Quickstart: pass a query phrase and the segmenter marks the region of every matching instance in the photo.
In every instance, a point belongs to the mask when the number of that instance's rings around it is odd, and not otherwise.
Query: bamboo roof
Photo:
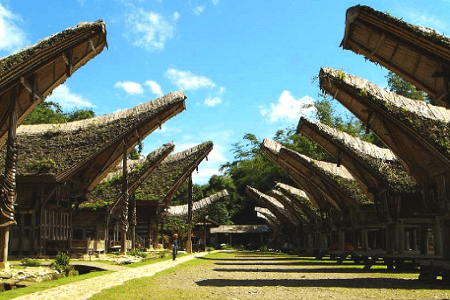
[[[269,232],[269,228],[265,225],[219,225],[221,226],[215,228],[211,228],[211,234],[224,233],[228,234],[229,233],[241,234],[246,233],[264,233]]]
[[[223,190],[208,197],[206,197],[198,201],[193,202],[192,212],[196,212],[207,208],[211,205],[229,195],[226,189]],[[185,205],[178,205],[170,206],[168,207],[168,211],[169,215],[176,216],[187,216],[188,212],[188,204],[183,204]]]
[[[256,210],[257,217],[261,218],[265,220],[269,227],[271,227],[274,232],[279,232],[280,230],[281,222],[267,209],[259,207],[255,207],[255,212]],[[262,211],[263,209],[264,211],[264,212]]]
[[[17,130],[18,149],[17,176],[18,181],[23,180],[38,182],[65,182],[70,181],[80,193],[85,193],[93,189],[122,159],[124,146],[128,153],[144,138],[159,127],[162,123],[181,112],[185,109],[185,96],[183,92],[173,92],[162,97],[137,106],[133,108],[115,113],[84,120],[60,124],[28,125],[21,125]],[[1,148],[2,156],[5,157],[6,145]],[[5,160],[0,161],[0,167],[4,168]]]
[[[80,208],[87,208],[95,210],[111,204],[110,210],[121,200],[123,195],[122,191],[123,177],[123,171],[122,164],[120,164],[120,168],[116,167],[108,176],[87,195],[88,200],[80,205]],[[157,149],[151,153],[144,159],[132,160],[127,163],[128,175],[127,173],[128,189],[128,194],[132,194],[139,186],[175,148],[174,143],[168,143]]]
[[[337,167],[336,164],[315,160],[309,157],[287,148],[273,141],[264,140],[263,145],[276,151],[277,163],[282,163],[289,172],[295,172],[305,180],[307,189],[310,185],[314,186],[319,190],[329,203],[339,210],[344,207],[349,205],[358,208],[362,205],[370,203],[368,198],[359,188],[357,183],[347,169],[343,166]]]
[[[168,204],[174,195],[185,181],[213,149],[213,142],[208,141],[186,150],[172,155],[166,158],[148,178],[141,185],[135,192],[135,197],[139,204],[148,204],[163,203]]]
[[[419,182],[426,182],[431,174],[438,174],[450,169],[450,128],[450,110],[429,104],[423,101],[414,100],[389,92],[374,84],[353,75],[329,68],[322,68],[320,72],[320,87],[340,102],[367,126],[394,152],[398,159],[410,174]]]
[[[290,198],[286,197],[281,191],[275,189],[270,192],[273,197],[281,203],[284,207],[284,208],[288,210],[292,216],[296,218],[299,223],[308,223],[311,221],[305,213],[305,212],[297,207]]]
[[[346,15],[346,23],[345,34],[341,46],[346,49],[362,55],[374,62],[378,63],[402,77],[438,100],[446,107],[450,106],[450,101],[448,85],[450,65],[450,39],[435,30],[410,24],[389,14],[377,11],[367,6],[358,5],[348,9]]]
[[[297,227],[299,224],[298,220],[294,217],[291,214],[278,200],[270,196],[265,194],[254,188],[247,185],[245,192],[267,208],[280,220],[286,223],[289,223]]]
[[[9,118],[7,112],[11,98],[17,98],[17,111],[18,125],[22,122],[25,118],[39,103],[47,98],[57,86],[61,84],[77,70],[102,51],[107,44],[106,37],[106,24],[102,21],[85,22],[41,40],[37,43],[9,56],[0,59],[0,100],[0,116],[0,146],[5,142]]]
[[[305,192],[301,190],[286,184],[281,183],[277,183],[276,188],[287,197],[288,197],[297,208],[302,211],[307,215],[310,220],[315,220],[320,219],[320,215],[318,209],[314,205],[314,204],[308,197]]]
[[[324,124],[312,121],[306,118],[302,117],[299,122],[296,133],[300,133],[321,145],[324,149],[338,160],[338,164],[341,163],[352,173],[361,185],[361,188],[366,192],[371,189],[388,188],[397,192],[416,192],[418,188],[417,184],[407,172],[396,158],[394,153],[389,149],[382,148]]]

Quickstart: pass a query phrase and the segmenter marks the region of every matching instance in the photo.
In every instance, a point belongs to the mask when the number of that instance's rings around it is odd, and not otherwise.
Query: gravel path
[[[56,287],[43,291],[14,298],[20,300],[51,299],[55,300],[64,299],[87,299],[100,292],[105,289],[120,285],[129,280],[142,277],[152,276],[156,273],[175,266],[179,264],[208,254],[207,251],[193,255],[189,255],[180,257],[175,261],[170,260],[144,266],[135,268],[126,268],[123,270],[113,273],[68,284]]]

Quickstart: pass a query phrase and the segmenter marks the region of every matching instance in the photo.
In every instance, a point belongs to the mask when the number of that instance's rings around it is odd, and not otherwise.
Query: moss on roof
[[[374,174],[382,180],[393,190],[399,192],[415,193],[419,191],[419,186],[406,171],[397,159],[391,150],[382,148],[353,136],[324,124],[312,121],[306,118],[302,117],[298,125],[298,133],[300,130],[301,126],[306,126],[317,132],[334,144],[339,148],[344,149],[353,155],[354,159],[358,159],[369,165]]]
[[[301,203],[301,206],[306,207],[310,212],[310,213],[314,215],[318,218],[320,218],[320,215],[318,210],[313,203],[307,196],[306,193],[299,189],[293,187],[286,184],[281,183],[277,183],[276,188],[280,190],[283,194],[287,195],[299,202]]]
[[[104,180],[87,195],[88,201],[83,202],[80,206],[81,209],[87,208],[95,210],[102,208],[115,202],[122,194],[122,180],[123,178],[122,165],[120,165],[120,170],[116,170],[110,173],[106,179]],[[173,143],[168,143],[151,153],[144,159],[132,161],[128,162],[128,186],[131,186],[141,179],[148,169],[152,167],[163,157],[168,155],[175,147]]]
[[[424,38],[435,43],[440,46],[450,49],[450,39],[444,35],[433,29],[428,28],[415,25],[408,23],[385,12],[378,11],[368,6],[362,5],[357,5],[349,8],[347,11],[347,15],[352,15],[356,14],[363,13],[367,14],[374,18],[381,20],[385,23],[393,25],[400,27],[405,30],[411,35]]]
[[[269,149],[277,156],[281,156],[285,154],[292,157],[306,166],[317,174],[321,176],[322,179],[326,178],[330,180],[334,183],[334,185],[357,203],[362,204],[370,203],[370,201],[367,197],[361,190],[357,182],[346,168],[342,166],[338,167],[333,163],[315,160],[305,155],[299,153],[293,150],[289,149],[274,141],[264,140],[263,142],[263,146]]]
[[[147,180],[143,182],[141,186],[136,190],[135,195],[137,201],[142,201],[169,202],[171,198],[187,177],[188,174],[193,171],[201,162],[206,155],[212,150],[213,142],[208,141],[179,153],[170,156],[163,161]],[[172,190],[174,192],[169,195]]]
[[[74,27],[66,29],[58,33],[41,40],[35,44],[21,50],[16,53],[0,59],[0,87],[8,80],[14,78],[14,73],[23,68],[22,64],[25,62],[33,63],[33,59],[43,53],[48,51],[53,46],[58,46],[66,41],[77,37],[78,36],[82,36],[96,32],[101,31],[106,34],[106,23],[101,20],[93,22],[84,22]]]
[[[423,101],[413,100],[405,97],[385,90],[377,85],[353,75],[349,74],[330,68],[322,68],[319,75],[321,88],[328,93],[325,88],[326,84],[339,85],[339,89],[347,91],[357,99],[368,105],[374,106],[394,117],[393,119],[401,122],[408,128],[410,128],[419,136],[430,143],[444,155],[450,159],[450,110],[443,107],[432,105]]]
[[[127,110],[112,114],[96,117],[90,119],[60,124],[30,125],[19,125],[17,132],[18,147],[17,176],[37,176],[48,175],[55,176],[68,170],[99,153],[126,135],[133,132],[146,122],[158,117],[160,113],[185,100],[183,92],[174,92]],[[6,144],[0,150],[1,154],[5,158]],[[5,160],[0,160],[0,168],[4,168]]]

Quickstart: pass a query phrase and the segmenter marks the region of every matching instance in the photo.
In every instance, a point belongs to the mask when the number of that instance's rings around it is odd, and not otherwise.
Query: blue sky
[[[212,174],[217,174],[220,165],[233,159],[230,145],[241,140],[245,133],[254,133],[260,138],[272,138],[276,131],[297,123],[301,113],[312,117],[313,111],[302,108],[313,102],[319,92],[317,83],[312,83],[312,77],[317,75],[320,67],[325,66],[341,69],[384,86],[386,71],[351,52],[342,50],[339,46],[344,34],[346,9],[357,4],[365,4],[411,23],[432,28],[446,34],[450,31],[450,22],[447,15],[450,10],[450,1],[324,1],[186,0],[74,0],[70,1],[52,0],[0,0],[0,56],[6,56],[43,38],[84,21],[104,20],[107,24],[109,50],[106,50],[79,70],[53,93],[50,100],[60,102],[65,109],[92,108],[98,115],[111,113],[134,106],[175,90],[185,90],[187,110],[170,120],[144,140],[145,154],[172,140],[177,152],[207,140],[215,142],[215,150],[210,154],[208,162],[203,162],[194,178],[194,183],[206,183]]]

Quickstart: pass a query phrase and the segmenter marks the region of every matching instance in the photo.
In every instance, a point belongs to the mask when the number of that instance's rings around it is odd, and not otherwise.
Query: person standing
[[[177,260],[176,259],[176,257],[178,253],[178,234],[175,233],[173,236],[173,245],[172,249],[173,261]]]

